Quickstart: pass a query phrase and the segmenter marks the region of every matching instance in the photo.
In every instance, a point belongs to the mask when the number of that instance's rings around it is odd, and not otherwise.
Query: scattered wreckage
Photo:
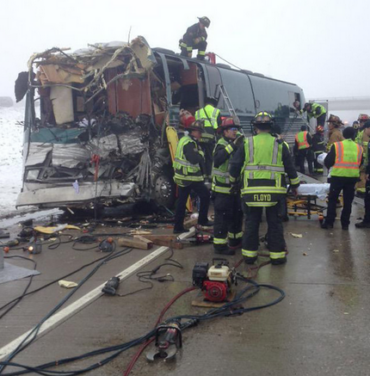
[[[181,57],[168,50],[151,49],[143,37],[138,37],[129,43],[117,42],[90,45],[86,48],[71,53],[66,49],[54,48],[32,55],[28,63],[28,72],[19,73],[15,88],[17,102],[26,96],[23,157],[24,161],[23,186],[16,206],[35,205],[39,207],[90,208],[100,205],[107,207],[153,200],[158,204],[170,208],[174,205],[176,188],[172,179],[173,174],[167,127],[178,126],[180,109],[184,109],[194,114],[208,96],[218,96],[218,106],[223,116],[230,116],[230,107],[220,93],[220,87],[226,87],[233,106],[243,128],[247,130],[254,115],[260,108],[274,113],[282,127],[300,123],[289,110],[290,104],[297,100],[304,103],[303,91],[296,85],[272,79],[247,71],[237,71],[221,64],[214,64]]]

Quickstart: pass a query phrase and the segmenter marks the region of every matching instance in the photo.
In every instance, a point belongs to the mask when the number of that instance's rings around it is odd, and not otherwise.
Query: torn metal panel
[[[76,144],[56,144],[53,146],[52,159],[52,166],[60,166],[70,168],[74,168],[85,165],[90,162],[92,156],[91,151],[86,148],[85,146]]]
[[[56,206],[70,205],[76,203],[88,202],[92,200],[96,197],[96,186],[97,188],[97,197],[121,197],[119,196],[131,197],[135,195],[135,183],[124,183],[113,181],[110,183],[100,181],[96,183],[80,183],[78,194],[72,184],[63,186],[37,189],[33,191],[23,192],[18,196],[17,206],[33,205],[48,206],[58,205]]]
[[[30,166],[40,165],[45,163],[48,153],[52,151],[52,145],[50,144],[35,143],[37,142],[30,144],[29,153],[26,161],[25,166],[29,167]]]

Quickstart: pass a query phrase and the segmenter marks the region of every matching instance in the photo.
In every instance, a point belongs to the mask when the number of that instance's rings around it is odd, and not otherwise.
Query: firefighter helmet
[[[219,134],[220,133],[224,130],[226,130],[230,128],[236,128],[240,129],[242,127],[239,125],[235,124],[234,119],[230,117],[223,119],[221,125],[220,125],[217,130]]]
[[[336,127],[341,127],[339,126],[344,125],[340,118],[337,116],[332,114],[328,117],[330,118],[326,121],[329,123],[331,123]]]
[[[199,119],[194,122],[188,127],[187,126],[187,130],[192,131],[200,131],[202,134],[204,131],[204,121],[203,119]]]
[[[207,29],[209,27],[211,22],[209,18],[204,16],[205,17],[198,17],[200,23],[204,25]]]
[[[305,103],[304,106],[303,111],[309,111],[307,110],[311,109],[312,104],[310,103]]]
[[[359,123],[360,122],[364,122],[370,119],[369,115],[365,114],[360,114],[358,118]]]
[[[271,114],[270,114],[266,112],[262,111],[263,112],[259,112],[255,117],[253,122],[251,123],[256,127],[262,129],[264,129],[271,128],[273,124],[273,120]]]

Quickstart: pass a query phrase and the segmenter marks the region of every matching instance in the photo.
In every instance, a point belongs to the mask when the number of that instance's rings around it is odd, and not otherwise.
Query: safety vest
[[[231,190],[229,171],[228,173],[230,157],[222,165],[217,168],[215,168],[213,164],[212,173],[212,191],[219,193],[230,194],[230,188]],[[221,145],[225,147],[226,151],[231,155],[233,148],[223,136],[218,142],[214,150],[216,150],[217,146]]]
[[[193,143],[195,147],[201,155],[203,152],[199,150],[196,142],[189,136],[183,136],[180,140],[177,147],[173,164],[174,172],[175,170],[174,181],[180,186],[184,186],[183,181],[196,182],[205,181],[199,164],[193,164],[189,162],[184,154],[184,148],[188,143]]]
[[[195,116],[195,120],[204,120],[205,131],[202,135],[200,142],[214,142],[214,136],[215,132],[218,128],[217,119],[221,111],[211,105],[206,105],[205,107],[196,111]]]
[[[335,163],[331,171],[331,176],[341,177],[356,178],[360,177],[360,173],[359,169],[361,164],[362,156],[362,147],[353,141],[349,139],[343,141],[335,143],[334,144],[336,154],[336,158]]]
[[[282,154],[283,144],[278,142],[275,137],[268,133],[262,133],[247,139],[244,144],[245,152],[245,161],[242,174],[242,188],[241,193],[244,200],[248,206],[263,207],[267,207],[276,205],[280,197],[286,194],[286,188],[283,184],[283,178],[285,171],[282,159]]]
[[[308,117],[309,119],[313,117],[317,118],[322,115],[325,114],[326,114],[326,110],[324,106],[321,105],[316,103],[312,103],[311,108],[311,112],[308,112]],[[318,115],[316,115],[316,110],[317,108],[321,108],[321,113]]]
[[[298,133],[297,132],[295,139],[297,143],[299,151],[300,150],[301,150],[309,148],[310,146],[307,140],[308,131],[302,131]]]

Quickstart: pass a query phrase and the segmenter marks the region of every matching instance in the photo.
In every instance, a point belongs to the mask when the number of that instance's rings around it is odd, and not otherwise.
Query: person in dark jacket
[[[234,255],[237,248],[241,247],[242,233],[242,225],[243,215],[240,197],[240,190],[231,191],[231,187],[228,169],[230,160],[238,148],[244,147],[244,136],[238,133],[241,125],[236,125],[232,118],[225,118],[217,131],[223,136],[218,141],[213,154],[212,185],[212,189],[215,200],[214,201],[215,218],[214,221],[214,250],[216,254],[230,255]]]
[[[367,145],[367,149],[363,151],[365,155],[364,160],[367,160],[366,173],[366,178],[365,195],[364,199],[365,209],[365,215],[362,222],[357,223],[355,224],[356,228],[370,228],[370,157],[370,142],[368,142]],[[367,135],[365,136],[370,137],[370,120],[366,121],[363,127],[363,132]]]
[[[285,243],[280,200],[282,196],[286,195],[286,173],[289,177],[291,188],[295,192],[300,182],[290,156],[289,147],[281,140],[277,139],[271,135],[273,121],[271,115],[266,112],[260,112],[255,117],[253,124],[257,134],[246,139],[243,147],[238,148],[230,163],[230,183],[237,185],[240,178],[241,187],[242,205],[246,217],[242,245],[242,254],[247,264],[253,264],[258,259],[259,235],[259,228],[263,210],[265,207],[268,226],[267,240],[272,265],[282,264],[286,262],[286,247]]]
[[[185,217],[186,203],[191,192],[194,191],[200,199],[200,207],[198,220],[198,224],[202,226],[211,226],[214,224],[209,221],[207,217],[210,200],[210,193],[204,183],[205,164],[203,152],[198,144],[198,142],[204,129],[203,121],[197,120],[187,128],[189,134],[182,137],[178,143],[173,164],[174,172],[174,181],[178,186],[179,191],[175,215],[174,234],[186,232],[183,223]]]
[[[205,29],[210,26],[210,21],[208,17],[198,17],[199,22],[189,27],[181,40],[180,39],[181,56],[190,57],[191,59],[193,49],[197,49],[198,51],[197,59],[204,60],[207,43],[207,33]]]
[[[326,151],[325,141],[324,140],[324,128],[321,126],[317,126],[316,129],[316,133],[313,135],[312,140],[312,148],[314,156],[314,172],[322,174],[323,172],[323,167],[317,161],[318,156]]]
[[[341,216],[342,230],[348,230],[349,225],[353,199],[355,194],[355,187],[360,175],[360,167],[363,162],[362,147],[354,142],[355,134],[355,130],[351,127],[346,127],[343,132],[344,140],[334,143],[324,161],[325,166],[329,169],[332,168],[330,172],[330,189],[328,199],[327,215],[324,222],[320,225],[324,229],[332,229],[336,216],[336,209],[337,201],[342,190],[343,192],[343,208]]]
[[[308,131],[308,126],[303,125],[300,132],[296,134],[295,141],[295,149],[297,152],[298,159],[301,173],[305,174],[305,159],[307,162],[310,175],[313,173],[312,158],[312,138]]]

